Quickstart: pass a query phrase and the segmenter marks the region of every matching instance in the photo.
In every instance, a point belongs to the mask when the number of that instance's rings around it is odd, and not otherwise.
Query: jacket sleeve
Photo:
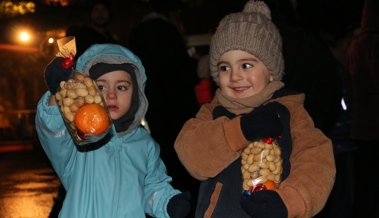
[[[230,120],[224,116],[218,118],[213,121],[212,114],[212,110],[219,104],[214,101],[212,103],[204,104],[200,109],[195,118],[190,119],[185,123],[176,140],[174,146],[180,160],[190,174],[195,178],[202,181],[214,177],[239,157],[243,148],[247,146],[249,142],[245,138],[240,127],[240,116]]]
[[[288,210],[288,217],[312,217],[318,213],[324,206],[328,198],[334,184],[336,171],[332,144],[331,140],[324,135],[319,129],[315,128],[312,119],[301,104],[290,102],[281,102],[279,98],[281,103],[288,107],[291,115],[290,123],[293,145],[292,152],[290,157],[291,169],[289,176],[281,183],[277,191],[283,200]]]
[[[58,106],[48,106],[48,100],[50,96],[50,92],[46,92],[42,97],[39,102],[37,106],[37,111],[35,120],[36,125],[36,129],[38,136],[40,142],[54,169],[62,180],[66,167],[69,163],[69,160],[75,150],[75,145],[64,123]]]
[[[167,173],[166,167],[164,163],[160,157],[160,146],[151,140],[150,140],[148,148],[147,159],[146,163],[147,165],[147,171],[146,175],[145,180],[144,190],[146,198],[146,202],[145,209],[146,213],[154,217],[165,217],[169,218],[169,215],[167,211],[167,206],[170,200],[173,196],[182,193],[178,190],[173,188],[170,183],[172,179]]]

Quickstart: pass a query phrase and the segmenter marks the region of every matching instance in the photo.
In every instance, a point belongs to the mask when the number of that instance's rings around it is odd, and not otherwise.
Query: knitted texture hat
[[[273,77],[274,80],[281,80],[284,74],[284,62],[282,54],[282,44],[281,37],[278,30],[271,20],[271,12],[267,5],[263,1],[249,0],[246,4],[242,12],[234,13],[228,15],[222,19],[211,41],[210,48],[210,66],[211,74],[215,82],[219,85],[219,75],[217,65],[221,55],[228,51],[235,50],[240,50],[245,51],[255,56],[263,62]]]

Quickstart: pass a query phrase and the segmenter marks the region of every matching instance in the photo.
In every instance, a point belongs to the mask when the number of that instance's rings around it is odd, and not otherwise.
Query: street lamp
[[[21,32],[19,37],[21,41],[26,42],[30,39],[30,37],[29,33],[25,32]]]
[[[13,37],[12,37],[15,41],[15,43],[25,45],[32,45],[35,37],[33,36],[32,31],[21,27],[22,28],[17,29],[19,28],[15,29],[15,31]]]
[[[24,52],[39,52],[42,54],[53,54],[57,52],[55,41],[57,38],[61,38],[65,36],[65,29],[61,28],[52,30],[44,31],[39,31],[29,25],[13,23],[7,26],[4,31],[8,34],[4,35],[7,39],[5,43],[0,42],[0,50],[10,50]]]
[[[0,43],[0,50],[8,50],[24,52],[30,52],[34,53],[39,51],[39,48],[35,45],[39,45],[35,42],[36,39],[35,34],[32,34],[32,30],[28,28],[24,27],[19,27],[13,26],[13,28],[9,28],[9,43],[3,43],[5,44]]]

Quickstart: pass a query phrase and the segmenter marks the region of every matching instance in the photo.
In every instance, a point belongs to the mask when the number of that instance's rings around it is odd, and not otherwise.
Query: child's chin
[[[110,112],[110,117],[112,120],[116,120],[122,117],[117,113],[115,112]]]

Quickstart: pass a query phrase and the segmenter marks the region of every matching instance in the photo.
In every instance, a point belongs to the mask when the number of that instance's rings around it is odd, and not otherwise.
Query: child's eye
[[[244,69],[247,69],[252,67],[253,65],[248,63],[244,63],[243,66]]]
[[[104,89],[104,86],[100,85],[98,85],[99,89],[102,90]]]
[[[117,89],[121,91],[125,91],[128,90],[127,87],[123,86],[118,86]]]
[[[224,66],[226,65],[222,66],[219,66],[219,71],[227,71],[231,69],[229,66]]]

